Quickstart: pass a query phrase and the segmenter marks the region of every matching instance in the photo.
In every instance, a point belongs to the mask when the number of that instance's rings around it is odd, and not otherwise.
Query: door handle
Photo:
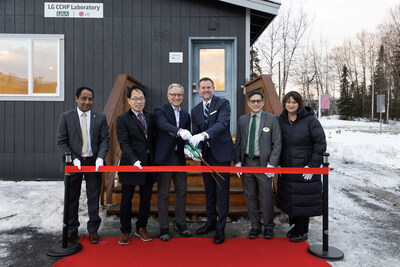
[[[196,83],[193,83],[192,86],[192,93],[194,94],[198,92],[197,89]]]

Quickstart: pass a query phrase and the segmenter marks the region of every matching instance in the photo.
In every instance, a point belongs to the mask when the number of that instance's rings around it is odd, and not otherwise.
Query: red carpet
[[[262,238],[251,240],[247,238],[231,239],[226,239],[224,243],[220,245],[214,245],[212,238],[172,238],[168,243],[155,238],[150,242],[144,242],[137,238],[132,238],[130,242],[127,246],[121,246],[117,244],[118,238],[102,238],[100,243],[96,245],[90,244],[89,239],[83,235],[79,242],[83,245],[82,251],[77,254],[59,260],[54,266],[58,267],[63,266],[161,266],[165,267],[168,266],[205,266],[209,267],[216,266],[220,267],[225,266],[249,266],[253,267],[260,266],[266,266],[270,267],[277,266],[281,267],[286,266],[294,266],[298,267],[305,266],[331,266],[323,260],[310,255],[307,251],[308,244],[306,242],[298,243],[292,243],[286,238],[276,238],[269,240]]]

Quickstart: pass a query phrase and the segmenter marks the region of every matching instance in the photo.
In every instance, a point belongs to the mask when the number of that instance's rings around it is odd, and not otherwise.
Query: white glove
[[[101,158],[97,158],[95,164],[96,167],[95,170],[97,172],[100,166],[104,166],[104,160]]]
[[[204,141],[205,137],[205,135],[201,133],[199,134],[197,134],[191,137],[190,140],[190,141],[194,146],[198,146],[198,144],[202,141]]]
[[[134,166],[139,167],[137,168],[142,169],[141,162],[142,161],[137,160],[134,164]]]
[[[200,161],[200,159],[196,158],[188,149],[184,148],[184,154],[191,158],[192,160],[196,161]],[[200,156],[202,156],[201,152],[200,151]]]
[[[77,158],[73,160],[73,165],[77,167],[78,167],[79,170],[81,170],[81,161]]]
[[[303,174],[304,181],[305,180],[311,180],[311,179],[313,175],[314,174]],[[303,167],[306,168],[310,168],[307,166]]]
[[[242,166],[241,162],[239,162],[235,164],[235,167],[242,167]],[[238,172],[236,173],[239,178],[241,178],[242,173],[240,172]]]
[[[187,140],[191,138],[192,136],[192,135],[188,130],[184,129],[180,129],[179,134],[183,140]]]
[[[265,173],[265,174],[267,178],[271,178],[274,177],[275,173]],[[270,165],[268,162],[267,167],[274,167],[276,166]]]

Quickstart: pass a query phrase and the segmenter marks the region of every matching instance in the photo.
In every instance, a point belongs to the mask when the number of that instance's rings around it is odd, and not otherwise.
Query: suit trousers
[[[309,229],[309,217],[289,217],[289,221],[290,225],[294,224],[294,228],[296,233],[298,233],[302,235],[305,233],[308,233]]]
[[[139,193],[140,197],[139,210],[138,216],[136,224],[136,229],[142,228],[146,228],[148,220],[150,213],[150,200],[151,200],[153,184],[152,173],[148,172],[146,174],[146,185],[139,185]],[[120,226],[121,233],[130,233],[132,230],[131,222],[132,216],[132,199],[134,195],[136,185],[132,185],[122,184],[122,195],[120,207],[120,218],[121,228]]]
[[[81,193],[81,186],[83,178],[85,178],[86,186],[87,201],[89,217],[89,221],[87,223],[87,230],[90,232],[96,232],[99,228],[101,221],[99,214],[99,200],[102,180],[101,173],[95,172],[88,173],[73,173],[71,174],[69,206],[69,219],[68,232],[70,233],[77,232],[80,225],[78,218],[79,201]],[[95,162],[96,158],[92,158],[87,160],[82,160],[81,163],[82,166],[95,166]]]
[[[224,231],[229,209],[229,201],[230,179],[230,173],[221,173],[225,180],[222,180],[218,175],[214,175],[218,182],[220,186],[220,188],[212,177],[210,173],[203,173],[203,179],[205,188],[206,200],[206,205],[207,223],[210,225],[216,225],[217,231]],[[207,147],[203,152],[203,157],[208,164],[212,166],[230,166],[231,162],[218,162],[213,155],[209,147]],[[217,204],[218,206],[218,213],[217,210]]]
[[[185,208],[186,208],[187,177],[187,173],[183,172],[159,172],[158,189],[158,197],[157,201],[159,222],[161,229],[169,229],[169,218],[168,214],[169,202],[169,194],[170,190],[171,180],[173,180],[175,191],[175,211],[176,223],[181,225],[185,224],[186,220]],[[170,166],[177,166],[181,165],[178,158],[177,151],[174,151],[171,156],[171,159],[169,163]]]
[[[273,196],[272,182],[272,178],[268,178],[264,173],[244,173],[242,180],[243,189],[248,209],[248,217],[251,222],[252,228],[261,229],[260,214],[260,203],[261,205],[262,215],[264,223],[265,228],[273,229],[275,225],[273,222],[274,205]],[[250,159],[245,155],[243,166],[248,167],[261,167],[260,163],[260,159]]]

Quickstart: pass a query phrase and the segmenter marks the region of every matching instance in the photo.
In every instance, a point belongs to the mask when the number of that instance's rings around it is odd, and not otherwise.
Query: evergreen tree
[[[348,70],[346,66],[347,65],[344,65],[342,71],[340,82],[340,98],[338,101],[338,110],[340,117],[340,119],[348,120],[348,119],[352,118],[352,101],[350,93],[350,89],[348,77]]]
[[[393,75],[392,73],[393,79],[393,96],[392,101],[390,105],[390,113],[392,118],[398,120],[400,119],[400,45],[398,45],[394,52],[394,59],[393,57],[394,62]]]
[[[375,93],[374,98],[376,102],[377,98],[377,94],[384,94],[385,96],[385,108],[386,106],[386,101],[388,101],[387,96],[387,90],[388,82],[386,76],[387,76],[385,72],[385,52],[384,47],[385,46],[381,45],[379,51],[375,69],[374,74]],[[375,112],[377,111],[376,106],[373,112],[375,113],[374,118],[378,117],[379,119],[379,113]]]
[[[260,64],[260,60],[258,56],[258,49],[256,48],[251,47],[250,54],[250,80],[251,80],[255,78],[260,75],[261,75],[262,71]]]

